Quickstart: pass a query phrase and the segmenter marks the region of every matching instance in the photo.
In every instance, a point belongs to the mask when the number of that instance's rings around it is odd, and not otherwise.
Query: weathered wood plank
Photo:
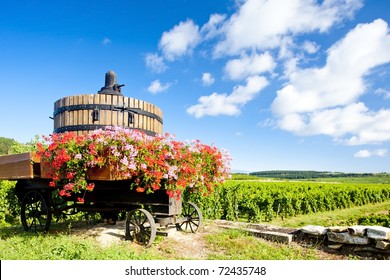
[[[0,180],[6,180],[27,179],[34,178],[34,173],[32,161],[33,159],[33,153],[29,152],[30,153],[25,153],[12,155],[8,155],[0,156]]]
[[[81,125],[84,124],[85,120],[84,122],[83,110],[78,110],[78,120],[77,125]],[[76,103],[80,104],[84,104],[82,103],[83,101],[83,99],[81,95],[78,96],[78,102]]]

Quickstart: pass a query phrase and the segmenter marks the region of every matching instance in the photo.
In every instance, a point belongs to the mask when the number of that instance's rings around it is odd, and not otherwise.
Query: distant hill
[[[286,170],[273,170],[269,171],[258,171],[249,173],[249,175],[260,177],[272,178],[287,179],[306,179],[327,178],[351,177],[367,177],[375,175],[374,173],[346,173],[340,172],[318,171],[308,171]]]

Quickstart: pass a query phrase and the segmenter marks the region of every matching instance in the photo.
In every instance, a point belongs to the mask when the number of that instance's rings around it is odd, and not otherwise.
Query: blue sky
[[[1,87],[0,136],[26,142],[38,135],[49,135],[53,129],[52,115],[54,102],[62,97],[97,92],[104,84],[104,75],[109,70],[116,71],[119,83],[127,84],[122,90],[123,95],[147,101],[161,108],[164,114],[164,131],[174,134],[178,140],[198,139],[205,143],[228,149],[233,157],[232,170],[250,171],[283,169],[358,172],[390,172],[390,1],[333,0],[317,1],[312,0],[162,1],[98,1],[4,1],[0,13],[0,83]]]

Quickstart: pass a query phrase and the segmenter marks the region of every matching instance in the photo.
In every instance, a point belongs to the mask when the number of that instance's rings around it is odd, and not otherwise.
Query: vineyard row
[[[191,193],[187,199],[196,202],[202,209],[203,214],[206,218],[215,219],[219,219],[236,220],[240,218],[252,222],[270,221],[278,216],[285,217],[290,217],[298,215],[342,209],[390,200],[390,184],[340,184],[305,182],[270,182],[248,181],[236,181],[232,180],[226,182],[216,189],[212,195],[206,196],[199,194]]]

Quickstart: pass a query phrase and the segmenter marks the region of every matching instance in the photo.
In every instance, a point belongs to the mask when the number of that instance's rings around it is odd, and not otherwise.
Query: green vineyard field
[[[233,220],[242,219],[252,222],[268,222],[277,217],[291,217],[299,215],[343,209],[363,205],[370,203],[376,203],[390,200],[390,184],[360,184],[338,183],[296,182],[283,181],[279,182],[249,181],[239,180],[229,180],[216,189],[212,195],[206,196],[194,193],[187,194],[186,199],[194,202],[200,205],[203,214],[206,218],[215,219],[222,219]]]

